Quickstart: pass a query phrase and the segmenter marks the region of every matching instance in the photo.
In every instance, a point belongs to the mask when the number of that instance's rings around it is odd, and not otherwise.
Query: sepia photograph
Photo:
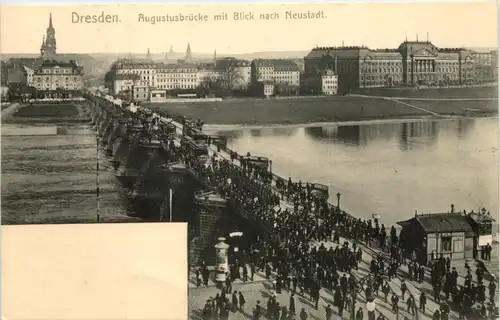
[[[1,5],[1,196],[2,262],[10,266],[1,273],[8,286],[1,300],[10,299],[8,320],[21,319],[124,319],[172,319],[217,320],[271,320],[498,319],[499,228],[498,111],[498,10],[496,1],[464,2],[176,5]],[[84,277],[85,289],[94,278],[95,292],[82,299],[75,287],[57,287],[74,306],[96,312],[66,314],[51,293],[45,296],[34,274],[15,291],[28,263],[19,253],[50,251],[47,257],[63,256],[54,269],[44,262],[36,275],[46,269],[56,283],[73,283],[64,276]],[[31,287],[38,307],[24,310],[17,296]],[[96,296],[114,297],[113,303],[105,304]]]

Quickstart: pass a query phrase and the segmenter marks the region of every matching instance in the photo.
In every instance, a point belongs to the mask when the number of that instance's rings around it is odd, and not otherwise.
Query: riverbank
[[[195,119],[200,118],[207,124],[222,125],[241,125],[252,126],[285,125],[355,121],[396,119],[448,116],[479,117],[496,116],[498,112],[498,100],[493,98],[489,100],[405,100],[398,101],[395,97],[390,100],[383,97],[339,96],[318,98],[304,98],[293,100],[258,100],[254,99],[240,100],[230,100],[218,102],[197,103],[153,105],[175,117],[182,116]]]
[[[46,124],[57,124],[61,123],[72,124],[82,124],[87,123],[91,120],[88,114],[88,106],[84,103],[69,103],[67,104],[14,104],[2,111],[2,123],[19,124],[29,124],[33,125]]]
[[[414,123],[423,122],[431,120],[447,120],[451,121],[463,119],[469,119],[472,117],[450,116],[440,118],[432,117],[423,117],[410,117],[386,119],[377,119],[353,121],[329,122],[320,122],[289,124],[250,125],[242,124],[205,124],[203,128],[203,132],[214,132],[240,130],[248,130],[270,128],[303,128],[326,127],[358,126],[363,125],[379,125],[399,123]],[[481,119],[498,119],[498,116],[485,116]]]
[[[498,86],[494,84],[490,84],[489,86],[479,87],[464,87],[430,88],[423,88],[419,89],[409,88],[371,88],[359,89],[354,92],[357,94],[361,94],[375,96],[391,97],[420,98],[443,99],[463,99],[486,98],[498,98]]]

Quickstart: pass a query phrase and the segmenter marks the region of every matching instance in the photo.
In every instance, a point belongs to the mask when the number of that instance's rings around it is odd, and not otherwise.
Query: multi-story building
[[[251,63],[246,60],[237,59],[233,58],[225,58],[221,59],[216,59],[214,69],[216,70],[217,74],[223,85],[232,89],[246,89],[250,85],[251,79]]]
[[[27,86],[34,86],[34,79],[35,69],[29,67],[24,65],[23,68],[25,78],[25,82]]]
[[[251,74],[253,82],[271,81],[277,84],[281,84],[298,87],[300,86],[300,70],[296,63],[291,60],[283,59],[254,59],[251,64]]]
[[[49,93],[52,91],[80,91],[83,87],[83,68],[73,60],[69,62],[50,61],[48,60],[43,62],[39,69],[34,71],[33,82],[34,87],[39,91]]]
[[[493,62],[492,53],[481,54],[462,48],[438,48],[429,41],[405,41],[396,49],[381,49],[373,50],[363,46],[347,47],[322,47],[314,48],[304,59],[305,73],[314,74],[324,70],[332,70],[338,75],[339,87],[343,92],[358,88],[425,85],[435,85],[466,84],[477,83],[495,80],[493,76],[485,77],[487,73],[493,74]],[[490,67],[485,67],[491,62]]]
[[[131,92],[134,86],[139,86],[140,84],[140,76],[137,74],[118,74],[114,76],[114,78],[108,83],[112,84],[110,86],[111,92],[113,95],[117,95],[121,92],[127,92],[127,93]]]
[[[183,90],[188,89],[196,89],[200,83],[199,78],[199,69],[196,64],[180,61],[176,64],[157,64],[155,74],[154,83],[151,87],[158,89],[171,90],[179,89]]]
[[[117,61],[111,66],[111,70],[105,75],[105,82],[111,93],[116,94],[121,92],[130,90],[134,91],[134,87],[149,88],[148,92],[154,92],[174,90],[192,90],[196,89],[200,86],[209,86],[214,83],[227,89],[239,89],[248,87],[251,75],[250,68],[250,62],[233,58],[229,58],[217,59],[215,52],[213,62],[195,63],[188,61],[192,60],[190,46],[188,45],[185,58],[174,63],[155,63],[151,61],[142,61],[127,59],[122,59]],[[138,94],[142,97],[142,91]]]
[[[498,79],[498,51],[493,51],[491,52],[492,58],[492,64],[491,68],[492,72],[492,79],[495,81],[499,80]]]
[[[474,70],[476,78],[480,79],[484,79],[489,82],[497,80],[498,64],[497,62],[498,58],[498,51],[493,51],[489,52],[473,52],[472,57],[475,66]]]
[[[123,59],[119,60],[112,65],[110,72],[115,75],[134,74],[138,76],[138,85],[154,87],[155,74],[157,70],[157,64],[150,61],[139,61],[127,59]]]
[[[338,76],[331,70],[325,70],[320,72],[312,74],[301,74],[301,91],[306,94],[310,94],[321,95],[319,94],[328,95],[333,95],[337,94],[338,90]]]

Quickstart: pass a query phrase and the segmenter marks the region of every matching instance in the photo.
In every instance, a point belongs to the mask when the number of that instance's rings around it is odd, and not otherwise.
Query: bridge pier
[[[109,119],[108,123],[103,131],[102,137],[101,140],[103,144],[103,145],[107,145],[110,136],[118,125],[117,118],[115,115],[111,115],[109,118]]]
[[[129,123],[127,126],[126,132],[115,149],[113,151],[114,156],[111,161],[114,168],[117,169],[124,163],[130,154],[132,148],[135,142],[137,142],[138,138],[143,130],[143,126],[139,123]]]
[[[100,126],[105,117],[105,111],[102,109],[98,107],[97,108],[96,116],[95,118],[93,130],[97,130]]]
[[[159,221],[170,221],[185,222],[187,217],[188,216],[181,217],[174,213],[178,213],[173,209],[174,204],[174,200],[178,191],[180,186],[186,181],[187,169],[185,165],[179,162],[180,163],[169,163],[163,166],[162,171],[164,179],[163,189],[162,191],[163,195],[160,208],[159,209]],[[187,190],[181,190],[184,192]],[[185,214],[187,212],[182,212]]]
[[[138,216],[149,220],[157,217],[159,205],[163,197],[162,191],[162,187],[165,183],[162,178],[162,159],[159,153],[161,146],[160,141],[156,139],[152,139],[151,141],[142,141],[140,144],[141,152],[145,152],[144,160],[143,164],[139,164],[139,168],[136,172],[137,176],[135,181],[132,186],[127,195],[132,204],[137,207]]]
[[[148,165],[150,158],[150,153],[148,150],[149,143],[153,141],[147,132],[143,130],[142,132],[138,132],[135,136],[125,160],[118,170],[116,174],[117,177],[123,185],[127,188],[131,188],[136,181],[140,173],[141,169]],[[158,140],[154,141],[159,144]]]
[[[95,125],[100,114],[100,109],[97,104],[97,102],[93,101],[91,104],[91,124],[94,125]]]
[[[199,235],[197,238],[190,242],[191,248],[189,248],[190,264],[197,264],[201,259],[205,261],[207,265],[214,266],[216,262],[216,253],[214,245],[216,244],[219,237],[229,232],[228,227],[229,220],[226,212],[227,205],[227,201],[219,195],[213,192],[205,193],[203,192],[199,192],[195,195],[194,200],[195,206],[199,216],[199,222],[198,226],[199,230]]]
[[[111,113],[107,111],[104,111],[104,116],[102,120],[99,124],[98,131],[99,136],[102,138],[107,127],[113,122]]]
[[[119,142],[120,142],[124,135],[126,135],[126,128],[130,121],[129,119],[119,119],[113,131],[109,137],[106,148],[106,153],[111,156],[118,146]]]

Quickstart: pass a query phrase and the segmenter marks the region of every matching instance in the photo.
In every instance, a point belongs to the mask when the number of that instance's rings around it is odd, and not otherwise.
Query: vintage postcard
[[[475,2],[171,5],[1,5],[1,180],[2,260],[5,265],[2,315],[9,319],[313,319],[498,319],[498,60],[497,5],[495,1]],[[34,288],[29,298],[22,292]],[[66,300],[75,307],[62,308]]]

